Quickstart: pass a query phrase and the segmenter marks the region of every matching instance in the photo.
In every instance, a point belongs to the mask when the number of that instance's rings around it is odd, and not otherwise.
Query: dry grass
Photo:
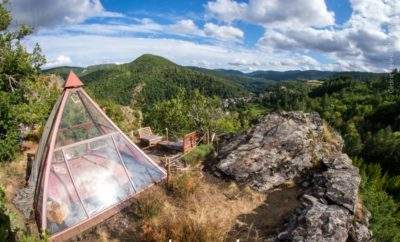
[[[154,192],[141,194],[132,206],[133,212],[139,219],[150,219],[159,215],[162,211],[166,202],[166,194],[159,190],[155,190]]]
[[[360,222],[365,221],[367,215],[365,214],[368,212],[365,207],[362,200],[361,196],[358,196],[355,206],[355,212],[354,210],[355,220]]]
[[[323,140],[325,143],[326,149],[331,151],[334,150],[340,150],[341,148],[341,141],[336,132],[325,122],[323,124],[323,135],[322,133]]]
[[[157,216],[150,219],[146,219],[142,221],[140,229],[140,238],[144,241],[168,241],[169,238],[175,241],[224,241],[227,237],[229,232],[237,222],[237,218],[240,214],[249,213],[265,201],[265,195],[257,193],[246,187],[242,188],[238,187],[235,183],[225,183],[218,181],[208,181],[206,177],[203,177],[199,171],[193,171],[179,179],[179,185],[174,188],[180,187],[165,202],[161,213]],[[193,180],[197,181],[196,189],[193,189]],[[183,193],[185,199],[181,199]]]
[[[200,187],[201,181],[201,173],[198,171],[188,171],[171,178],[166,185],[167,190],[176,197],[182,199],[186,199],[188,198],[196,192],[197,192]]]

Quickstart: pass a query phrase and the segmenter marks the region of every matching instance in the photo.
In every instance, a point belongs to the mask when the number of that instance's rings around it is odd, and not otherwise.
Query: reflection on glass
[[[60,231],[72,226],[86,218],[85,214],[68,173],[67,167],[63,161],[59,162],[54,160],[51,165],[49,180],[47,207],[47,211],[46,215],[47,219],[47,229],[52,234]]]
[[[112,137],[108,136],[89,143],[78,145],[65,149],[64,153],[70,168],[72,176],[78,191],[89,214],[92,215],[112,205],[121,201],[134,191],[113,144]]]
[[[99,130],[95,123],[91,118],[91,116],[83,104],[77,92],[72,92],[67,100],[62,116],[57,136],[56,147],[64,146],[70,144],[84,140],[99,136],[103,133]]]
[[[164,174],[141,153],[140,151],[129,148],[130,145],[128,143],[122,136],[121,134],[115,134],[114,137],[119,151],[136,189],[139,191],[150,185],[151,183],[158,182],[164,178]]]

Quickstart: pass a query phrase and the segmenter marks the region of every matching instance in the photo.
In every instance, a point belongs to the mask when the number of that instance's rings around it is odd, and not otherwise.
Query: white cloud
[[[13,14],[14,19],[17,24],[28,24],[36,28],[45,27],[53,27],[59,25],[80,23],[91,17],[119,17],[123,16],[123,14],[106,11],[99,0],[67,0],[69,1],[61,0],[14,0],[10,2],[9,6]]]
[[[42,29],[37,33],[40,35],[58,35],[67,33],[80,34],[88,34],[104,36],[114,35],[116,36],[138,34],[147,34],[162,35],[164,34],[182,36],[188,36],[219,40],[224,41],[238,41],[243,39],[244,35],[243,31],[235,27],[222,25],[218,25],[211,23],[206,23],[203,29],[199,28],[194,22],[193,20],[189,19],[180,20],[173,24],[161,24],[156,22],[151,19],[146,18],[144,19],[136,19],[134,23],[121,23],[117,22],[107,23],[77,24],[52,28],[46,28]]]
[[[277,70],[300,69],[310,68],[311,69],[320,69],[321,67],[317,61],[309,61],[308,66],[304,65],[304,58],[313,59],[299,54],[293,60],[293,55],[273,54],[267,55],[263,52],[236,46],[234,47],[229,47],[225,45],[207,44],[201,44],[188,41],[172,39],[106,36],[90,35],[55,35],[51,36],[45,35],[40,36],[36,35],[27,40],[26,44],[32,47],[34,43],[38,42],[42,47],[43,51],[50,60],[63,59],[58,57],[60,52],[69,57],[71,61],[67,65],[78,66],[84,66],[105,63],[125,63],[131,61],[141,55],[146,53],[150,53],[163,56],[181,65],[197,65],[209,68],[225,68],[230,69],[235,68],[243,71],[247,71],[257,69],[272,69]],[[272,62],[278,59],[292,59],[292,65],[290,66]],[[54,60],[45,67],[56,66]]]
[[[211,36],[221,40],[239,40],[243,39],[244,35],[243,31],[237,28],[230,26],[221,26],[211,23],[206,23],[204,26],[204,31],[207,36]]]
[[[266,29],[264,36],[258,41],[258,45],[263,49],[270,51],[275,51],[305,53],[312,51],[324,54],[334,61],[335,68],[346,70],[387,71],[396,65],[400,65],[400,49],[398,44],[400,33],[400,18],[399,1],[395,4],[396,1],[374,0],[353,0],[352,3],[353,12],[349,20],[342,26],[338,26],[335,28],[315,28],[311,26],[307,27],[289,26],[285,28],[272,26]]]
[[[235,1],[229,0],[219,0],[215,1],[207,2],[206,9],[210,15],[227,22],[230,22],[236,19],[243,17],[246,13],[247,5],[246,3],[239,3]]]
[[[199,29],[193,21],[194,20],[188,19],[183,19],[185,20],[181,20],[174,24],[170,26],[170,30],[174,32],[175,33],[181,34],[198,35],[203,35],[203,34],[202,30]]]
[[[142,19],[137,22],[128,24],[124,23],[104,23],[82,24],[78,24],[65,26],[61,26],[56,28],[48,29],[44,29],[39,32],[42,34],[50,34],[48,35],[60,34],[68,32],[83,34],[109,35],[116,35],[138,33],[144,33],[148,34],[155,33],[161,33],[166,31],[167,26],[159,24],[150,19]]]
[[[62,66],[70,65],[72,62],[71,58],[67,56],[63,55],[59,55],[54,59],[50,60],[47,64],[46,62],[46,67],[49,68],[53,67]]]
[[[234,0],[218,0],[208,2],[206,6],[209,15],[221,20],[229,22],[236,20],[243,20],[262,25],[266,27],[271,25],[278,26],[324,26],[333,25],[335,20],[333,12],[328,11],[327,7],[324,0],[251,0],[247,3],[240,3]]]

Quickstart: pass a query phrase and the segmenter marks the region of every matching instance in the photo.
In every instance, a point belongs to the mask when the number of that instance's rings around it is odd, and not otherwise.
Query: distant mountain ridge
[[[149,54],[145,54],[131,62],[119,65],[115,64],[106,64],[89,66],[85,68],[64,66],[49,69],[42,71],[45,73],[55,73],[60,75],[65,78],[71,69],[85,81],[90,89],[94,90],[94,95],[105,96],[110,96],[120,103],[128,103],[130,98],[128,93],[139,83],[150,84],[154,90],[148,90],[148,85],[145,85],[145,96],[143,101],[148,102],[152,102],[169,97],[175,93],[180,86],[188,90],[199,89],[206,95],[217,95],[223,97],[229,97],[241,95],[247,92],[252,92],[259,93],[264,91],[267,86],[283,81],[300,80],[321,80],[344,76],[363,81],[373,78],[379,78],[384,77],[385,73],[358,72],[343,72],[311,70],[303,71],[299,70],[281,71],[257,71],[246,73],[237,70],[217,69],[212,69],[190,66],[180,66],[163,57]],[[123,88],[123,96],[117,88]],[[103,89],[105,87],[109,90],[106,95]]]
[[[373,78],[377,78],[381,77],[385,75],[384,73],[360,72],[354,71],[342,72],[328,71],[308,70],[304,71],[298,70],[292,70],[288,71],[257,71],[245,74],[252,77],[268,79],[276,81],[299,80],[319,80],[333,78],[343,76],[347,76],[357,80],[363,80],[361,81],[367,80]]]

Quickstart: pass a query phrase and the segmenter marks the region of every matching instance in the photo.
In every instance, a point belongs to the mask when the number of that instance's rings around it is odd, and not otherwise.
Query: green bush
[[[12,240],[12,233],[10,217],[9,216],[7,210],[5,206],[5,195],[4,191],[2,187],[0,187],[0,241],[7,241]]]
[[[211,145],[200,145],[191,151],[182,158],[185,163],[189,165],[194,166],[205,160],[211,155],[214,150],[213,146]]]
[[[176,96],[170,99],[158,102],[150,109],[144,110],[144,117],[146,122],[159,133],[163,133],[166,128],[168,128],[170,137],[180,137],[187,133],[195,130],[201,132],[211,131],[212,132],[235,132],[240,126],[240,121],[229,112],[225,112],[222,108],[222,103],[220,99],[216,97],[211,98],[203,95],[197,90],[190,93],[181,88]]]

